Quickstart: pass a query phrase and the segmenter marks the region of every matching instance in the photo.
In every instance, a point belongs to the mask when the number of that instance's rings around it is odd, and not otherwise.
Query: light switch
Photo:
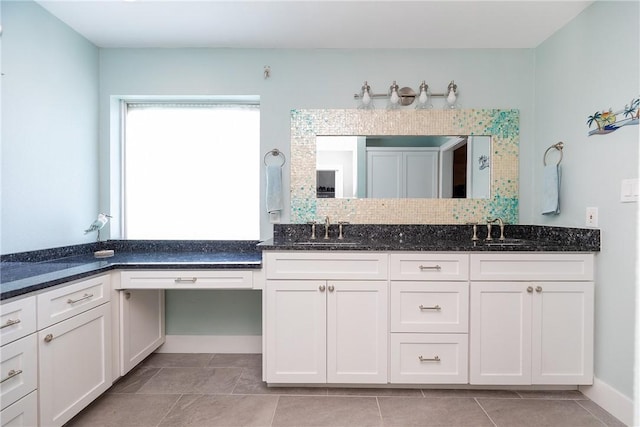
[[[638,200],[639,186],[638,179],[623,179],[621,185],[621,202],[627,203],[628,202],[637,202]]]

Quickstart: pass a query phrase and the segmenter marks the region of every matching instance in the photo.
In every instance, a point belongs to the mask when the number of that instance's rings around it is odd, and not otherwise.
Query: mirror
[[[414,136],[388,135],[329,136],[318,135],[316,139],[316,198],[474,198],[487,199],[490,195],[490,177],[491,137],[467,135],[459,136],[441,135]]]
[[[326,109],[322,110],[292,110],[291,115],[291,223],[304,223],[329,216],[332,222],[343,221],[372,224],[459,224],[482,221],[490,217],[500,217],[508,223],[518,224],[518,192],[519,110],[480,109],[458,110],[408,110],[390,111],[384,110]],[[343,136],[368,137],[423,136],[481,136],[489,138],[489,197],[447,198],[387,197],[377,198],[344,197],[345,190],[342,186],[343,197],[319,197],[318,187],[332,188],[330,183],[335,182],[337,178],[331,175],[332,169],[326,169],[319,178],[316,168],[318,139]]]

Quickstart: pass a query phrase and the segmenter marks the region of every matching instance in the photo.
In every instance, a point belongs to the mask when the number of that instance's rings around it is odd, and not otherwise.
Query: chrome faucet
[[[315,240],[316,238],[316,226],[317,222],[314,220],[312,221],[308,221],[307,224],[311,225],[311,234],[310,238],[311,240]]]
[[[504,227],[505,229],[504,221],[500,218],[498,217],[492,220],[488,220],[487,223],[488,234],[486,239],[487,241],[491,241],[492,240],[491,233],[491,224],[497,222],[500,228],[500,235],[499,239],[500,241],[504,241],[505,240],[504,233]]]
[[[324,239],[327,240],[329,239],[329,234],[330,220],[329,216],[326,216],[325,219],[325,234]]]
[[[339,226],[339,233],[338,240],[340,240],[344,239],[343,232],[343,227],[345,224],[349,224],[349,222],[347,221],[340,221],[338,222]]]

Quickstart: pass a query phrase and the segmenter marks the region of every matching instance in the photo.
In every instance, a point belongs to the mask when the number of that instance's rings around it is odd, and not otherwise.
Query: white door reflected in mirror
[[[490,199],[491,175],[491,136],[316,136],[316,190],[318,198],[459,198]]]

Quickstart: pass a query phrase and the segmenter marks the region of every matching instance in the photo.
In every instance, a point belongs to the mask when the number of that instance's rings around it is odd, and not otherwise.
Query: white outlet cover
[[[597,227],[598,225],[598,208],[596,207],[587,207],[586,210],[586,226],[593,227]]]
[[[638,201],[639,186],[638,179],[623,179],[621,183],[621,202],[625,203],[636,202]]]

